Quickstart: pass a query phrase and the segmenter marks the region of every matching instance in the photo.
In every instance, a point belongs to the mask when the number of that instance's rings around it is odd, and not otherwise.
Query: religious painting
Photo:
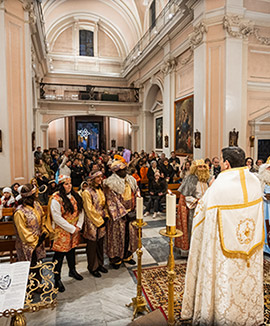
[[[155,143],[156,149],[162,149],[163,147],[163,118],[161,117],[157,118],[156,119],[156,129],[155,127],[156,131],[156,145]]]
[[[193,95],[188,97],[187,97],[175,102],[175,153],[181,156],[184,156],[188,154],[193,154],[193,99]]]

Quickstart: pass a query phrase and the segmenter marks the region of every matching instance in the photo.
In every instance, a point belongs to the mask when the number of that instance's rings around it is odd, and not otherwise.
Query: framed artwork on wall
[[[181,156],[185,156],[189,154],[193,154],[193,103],[194,103],[193,99],[193,95],[179,100],[175,102],[175,150],[176,154]]]
[[[156,126],[155,126],[156,131],[155,136],[156,134],[156,138],[155,145],[156,149],[162,149],[163,147],[163,118],[161,117],[157,118],[156,118],[155,122]]]

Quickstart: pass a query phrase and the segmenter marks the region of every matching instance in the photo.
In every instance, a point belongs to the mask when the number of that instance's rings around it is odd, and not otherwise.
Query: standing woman
[[[106,232],[105,227],[105,222],[108,217],[108,213],[105,207],[105,196],[102,189],[102,185],[103,175],[101,171],[96,172],[91,172],[89,179],[89,186],[82,194],[83,204],[85,212],[85,220],[83,232],[83,235],[86,240],[87,245],[86,250],[87,253],[88,267],[89,272],[95,277],[101,277],[100,272],[105,273],[109,271],[103,266],[104,262],[104,253],[103,249],[104,237]]]
[[[84,216],[82,200],[80,196],[72,189],[71,178],[68,176],[60,175],[58,180],[59,184],[59,190],[52,195],[50,202],[50,211],[54,227],[55,235],[52,249],[55,251],[53,261],[57,261],[55,269],[56,272],[55,277],[55,287],[59,289],[59,292],[64,292],[65,288],[61,280],[61,270],[64,257],[65,255],[67,260],[69,269],[69,276],[74,278],[77,280],[81,280],[84,278],[79,274],[78,274],[75,268],[75,247],[79,244],[80,238],[80,232],[83,222]]]
[[[17,208],[14,215],[14,221],[16,232],[16,248],[18,261],[31,261],[31,266],[35,266],[37,262],[41,259],[46,257],[45,249],[43,245],[43,241],[47,232],[46,231],[43,225],[44,212],[41,206],[37,200],[36,191],[37,193],[37,188],[30,184],[25,184],[27,185],[22,186],[21,193],[21,204]]]

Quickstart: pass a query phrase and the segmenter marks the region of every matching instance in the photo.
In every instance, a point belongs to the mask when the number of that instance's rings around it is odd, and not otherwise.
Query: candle
[[[136,218],[138,219],[142,219],[143,217],[143,198],[141,197],[137,197],[136,200]]]
[[[166,195],[166,225],[169,226],[176,226],[176,195],[170,193]]]

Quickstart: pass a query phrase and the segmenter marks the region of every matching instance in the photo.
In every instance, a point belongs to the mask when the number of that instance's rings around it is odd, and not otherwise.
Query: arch
[[[134,133],[132,133],[132,129],[135,123],[127,120],[129,119],[119,117],[105,116],[109,119],[103,120],[94,118],[99,117],[103,117],[106,115],[89,116],[89,119],[80,119],[80,117],[88,116],[87,114],[82,114],[74,115],[74,113],[69,115],[55,116],[47,120],[46,126],[47,136],[47,147],[53,148],[54,147],[58,147],[58,141],[59,139],[63,140],[63,147],[66,148],[70,146],[74,146],[76,142],[77,128],[77,124],[66,124],[65,118],[76,117],[76,122],[84,123],[95,122],[101,124],[101,128],[99,134],[101,141],[101,148],[109,149],[111,146],[111,141],[113,138],[117,145],[117,146],[121,146],[131,148],[132,141],[134,145]],[[75,132],[74,137],[70,138],[69,135],[71,130]],[[102,143],[102,139],[105,139],[106,141]]]
[[[112,23],[108,21],[103,17],[83,12],[77,12],[69,14],[63,16],[50,26],[46,33],[49,45],[50,51],[52,50],[56,41],[61,34],[67,29],[74,26],[75,23],[78,23],[80,27],[80,25],[89,25],[93,30],[97,23],[100,27],[113,42],[116,47],[120,57],[123,58],[127,55],[128,51],[128,46],[123,36],[117,28]]]

